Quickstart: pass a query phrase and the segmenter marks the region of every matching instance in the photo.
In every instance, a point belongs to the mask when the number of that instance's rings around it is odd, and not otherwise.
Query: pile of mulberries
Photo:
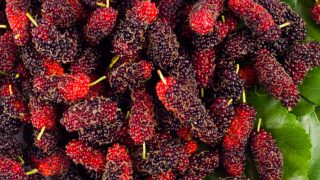
[[[247,161],[247,155],[252,155],[260,179],[282,179],[284,166],[282,150],[269,132],[258,128],[254,130],[256,111],[246,100],[246,91],[250,88],[263,88],[286,108],[293,110],[301,98],[298,86],[302,83],[309,70],[320,66],[320,43],[307,41],[307,26],[303,19],[285,3],[278,0],[103,0],[0,0],[0,179],[43,179],[52,176],[62,179],[141,179],[162,180],[189,179],[194,180],[203,179],[214,173],[226,175],[220,180],[248,180],[244,173]],[[316,2],[311,14],[317,24],[320,20],[320,6]]]

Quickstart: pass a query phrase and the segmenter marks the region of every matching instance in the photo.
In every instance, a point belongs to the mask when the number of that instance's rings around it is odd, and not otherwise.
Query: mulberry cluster
[[[282,154],[280,150],[272,136],[267,132],[263,130],[258,131],[260,132],[254,132],[252,133],[251,142],[251,149],[254,159],[257,164],[257,169],[259,173],[260,179],[264,180],[271,179],[282,179],[282,173],[283,161]]]
[[[35,148],[36,147],[40,149],[44,152],[46,153],[50,153],[54,151],[53,150],[57,148],[59,141],[61,132],[59,131],[55,128],[56,129],[47,130],[42,133],[41,130],[34,129],[33,138]],[[40,134],[41,132],[42,134],[42,135]]]
[[[140,144],[140,145],[147,141],[152,139],[155,133],[155,129],[156,123],[154,117],[154,111],[153,113],[154,106],[151,97],[147,93],[145,90],[137,90],[132,92],[132,102],[131,113],[129,123],[129,133],[135,144]]]
[[[172,28],[173,30],[177,23],[180,11],[182,8],[183,4],[183,0],[161,0],[158,2],[159,16],[159,17],[164,19],[169,23],[171,28]]]
[[[260,50],[257,55],[254,59],[254,68],[257,75],[257,78],[261,84],[265,87],[267,91],[277,99],[280,100],[283,105],[290,108],[295,106],[299,101],[300,98],[298,88],[293,82],[291,78],[286,72],[279,62],[266,50]]]
[[[138,61],[140,62],[125,63],[116,68],[110,71],[109,80],[111,87],[112,87],[119,90],[126,90],[127,88],[132,89],[138,88],[143,86],[147,80],[148,81],[151,77],[152,75],[153,65],[149,62],[145,60]]]
[[[251,132],[253,128],[256,113],[254,109],[250,106],[246,104],[241,104],[235,108],[235,114],[232,119],[229,127],[224,138],[222,146],[223,150],[222,157],[222,162],[225,169],[227,173],[233,176],[240,176],[244,172],[246,156],[245,151],[248,139]]]
[[[21,130],[22,124],[22,122],[18,119],[12,118],[9,116],[5,114],[1,114],[0,117],[0,132],[5,134],[12,135],[16,134],[17,133]]]
[[[74,63],[71,65],[70,70],[71,74],[75,74],[79,73],[88,74],[88,75],[93,74],[95,70],[98,66],[99,55],[95,48],[86,48],[88,49],[84,50]]]
[[[115,179],[132,179],[133,174],[132,163],[131,159],[125,147],[119,144],[114,144],[113,146],[108,149],[108,152],[106,158],[106,163],[102,179],[104,180]]]

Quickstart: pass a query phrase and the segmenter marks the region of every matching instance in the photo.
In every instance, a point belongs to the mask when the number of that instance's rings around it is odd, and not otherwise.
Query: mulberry
[[[168,23],[163,20],[158,19],[155,23],[151,25],[148,31],[148,41],[149,41],[147,54],[153,61],[155,65],[167,70],[173,67],[179,56],[179,46],[180,46],[176,36]]]
[[[153,23],[156,19],[159,13],[155,3],[154,2],[146,1],[136,1],[133,5],[132,9],[131,9],[133,17],[137,18],[137,20],[142,22],[147,25],[149,25]]]
[[[118,108],[116,103],[107,98],[101,97],[94,97],[78,103],[72,106],[64,113],[63,117],[60,121],[63,126],[69,131],[78,131],[85,128],[95,124],[112,123],[116,121],[119,117],[120,110]]]
[[[108,149],[108,152],[106,158],[106,163],[102,179],[104,180],[115,179],[121,179],[125,180],[128,179],[132,179],[133,175],[132,164],[131,159],[128,153],[127,154],[127,149],[123,146],[119,144],[114,144],[113,146]]]
[[[229,99],[233,99],[235,102],[239,100],[242,94],[242,92],[244,88],[244,82],[240,78],[236,71],[236,65],[234,60],[232,59],[225,58],[221,58],[220,61],[217,66],[217,71],[218,77],[214,83],[213,88],[215,98],[216,97],[223,97]]]
[[[154,111],[153,113],[154,106],[150,96],[145,90],[137,90],[132,92],[132,101],[131,114],[129,122],[129,133],[135,144],[140,144],[140,145],[149,140],[152,139],[155,133],[155,129],[156,123],[154,119]]]
[[[182,169],[179,168],[183,162],[184,167],[188,167],[189,162],[188,160],[189,156],[184,149],[183,145],[179,139],[175,139],[170,136],[164,135],[158,135],[158,137],[155,137],[153,142],[147,143],[148,150],[146,154],[146,159],[143,159],[142,154],[142,147],[137,149],[133,154],[133,159],[134,163],[133,164],[138,171],[143,174],[151,175],[165,172],[171,169],[181,172]]]
[[[169,23],[171,28],[174,29],[175,26],[178,20],[178,18],[180,11],[182,8],[183,4],[183,0],[161,0],[158,2],[159,16],[159,17],[164,19]]]
[[[52,23],[47,20],[43,19],[42,18],[38,25],[34,28],[33,28],[31,33],[33,38],[32,37],[32,41],[35,45],[36,50],[42,55],[46,57],[54,59],[56,61],[63,63],[68,63],[73,62],[77,53],[78,42],[70,36],[67,32],[63,33],[59,32],[56,27],[51,24]]]
[[[25,172],[24,171],[21,165],[21,164],[16,161],[10,159],[2,156],[0,156],[0,179],[13,179],[26,180],[28,179]]]
[[[213,48],[223,41],[226,36],[230,34],[236,30],[238,24],[236,19],[232,16],[230,14],[226,14],[228,15],[223,16],[224,20],[220,20],[215,23],[212,33],[204,35],[195,34],[193,37],[192,43],[196,48],[198,50],[212,49]]]
[[[46,58],[40,55],[35,49],[33,45],[29,44],[25,46],[22,46],[20,49],[21,54],[21,58],[25,67],[27,68],[32,75],[62,75],[64,74],[64,70],[62,66],[57,62],[49,58]]]
[[[105,159],[103,153],[102,153],[98,150],[93,149],[82,142],[80,141],[73,140],[68,143],[66,147],[66,153],[73,162],[77,164],[80,164],[86,167],[87,169],[92,170],[96,172],[99,172],[103,170],[105,163]]]
[[[14,42],[18,45],[23,45],[27,44],[31,37],[30,30],[30,24],[26,14],[29,10],[30,2],[29,0],[23,1],[15,0],[11,0],[13,1],[6,1],[6,7],[5,9],[8,22],[13,32]]]
[[[252,0],[246,0],[242,1],[234,0],[230,0],[228,3],[229,8],[238,16],[244,20],[246,25],[251,29],[252,29],[254,35],[266,41],[274,41],[279,39],[281,32],[281,30],[279,29],[270,13],[262,6]]]
[[[18,160],[19,155],[21,158],[23,154],[22,146],[17,140],[17,139],[11,136],[7,135],[2,135],[0,139],[0,156],[3,157],[9,158],[13,160]]]
[[[14,43],[13,34],[11,31],[7,31],[7,32],[3,34],[0,38],[0,71],[7,72],[9,72],[13,68],[15,60],[16,60],[15,53],[16,48]]]
[[[252,153],[255,161],[257,164],[257,170],[258,168],[259,175],[262,180],[273,179],[278,180],[282,179],[282,175],[283,159],[282,154],[273,138],[270,134],[263,130],[260,130],[262,131],[252,133],[251,148]]]
[[[320,23],[320,8],[319,4],[315,3],[315,4],[311,12],[311,15],[314,21],[318,24]]]
[[[223,46],[223,52],[228,58],[235,59],[239,59],[243,58],[249,54],[253,53],[255,49],[255,44],[253,40],[252,41],[251,33],[248,29],[244,28],[239,30],[234,34],[227,38]]]
[[[49,176],[58,175],[63,173],[69,169],[70,163],[68,159],[64,154],[60,153],[57,153],[46,157],[39,162],[39,164],[37,168],[39,172],[43,175],[47,177]]]
[[[43,131],[37,130],[35,128],[33,138],[34,136],[34,146],[37,147],[46,153],[50,153],[56,148],[57,148],[60,138],[60,134],[61,132],[56,129],[53,129],[42,132]]]
[[[82,52],[80,56],[77,58],[76,62],[71,65],[70,70],[71,74],[83,73],[88,75],[93,74],[98,66],[98,61],[100,56],[96,50],[92,48],[87,48],[86,50]]]
[[[49,103],[41,101],[40,99],[32,97],[29,103],[30,110],[31,116],[31,122],[34,127],[39,130],[43,128],[50,129],[54,128],[56,126],[56,122],[57,116],[56,118],[56,113],[55,109],[53,105]]]
[[[42,17],[43,17],[50,21],[56,26],[63,28],[65,28],[69,27],[73,25],[77,22],[82,19],[84,12],[83,13],[84,10],[79,0],[66,1],[64,0],[44,0],[42,4]]]
[[[284,66],[286,71],[288,72],[292,79],[294,83],[298,85],[301,84],[309,69],[320,65],[320,54],[318,50],[320,49],[320,44],[316,42],[310,42],[306,43],[303,43],[294,45],[287,54],[285,58],[285,62]]]
[[[18,119],[11,118],[10,116],[3,114],[1,114],[0,117],[0,132],[5,134],[12,135],[16,134],[17,133],[21,130],[22,126],[22,122]]]
[[[209,111],[210,115],[214,120],[216,124],[218,129],[219,139],[222,139],[225,135],[229,126],[234,115],[234,109],[232,105],[228,103],[230,101],[224,98],[218,98],[214,100],[213,104],[209,107]]]
[[[223,165],[227,173],[233,176],[239,176],[243,173],[245,164],[246,157],[245,150],[248,139],[251,132],[253,128],[256,112],[252,107],[246,104],[241,104],[235,108],[235,114],[231,121],[230,127],[228,128],[222,145],[223,151],[222,159]]]
[[[151,63],[147,61],[143,60],[142,61],[129,63],[125,63],[110,72],[109,79],[110,84],[113,88],[122,90],[122,91],[127,89],[127,88],[131,89],[135,89],[143,86],[147,80],[148,81],[151,78],[152,74],[153,67]]]
[[[200,179],[204,178],[213,172],[219,165],[220,159],[219,161],[219,156],[218,152],[214,151],[203,151],[198,154],[194,154],[191,158],[189,167],[186,173],[183,178],[184,179]]]
[[[1,105],[3,109],[3,113],[7,115],[12,118],[19,119],[22,121],[29,121],[30,116],[29,109],[27,103],[27,101],[22,95],[18,94],[13,94],[7,97],[2,97],[0,106]]]
[[[156,87],[157,94],[160,100],[164,105],[166,109],[172,111],[174,114],[182,123],[186,128],[191,129],[191,133],[197,138],[206,143],[210,145],[215,145],[217,142],[217,128],[213,120],[209,115],[205,107],[202,103],[201,100],[180,82],[180,83],[171,77],[169,77],[158,83]]]
[[[215,61],[216,55],[215,50],[211,49],[205,49],[207,50],[200,51],[196,51],[194,55],[194,60],[193,64],[194,70],[196,74],[196,78],[198,82],[198,84],[205,88],[207,88],[213,78],[216,65],[214,61]]]
[[[34,92],[39,94],[43,100],[47,100],[51,101],[60,102],[64,101],[65,102],[70,102],[78,100],[83,98],[87,96],[89,92],[90,79],[89,78],[86,74],[80,74],[82,73],[78,74],[68,75],[67,74],[63,76],[39,76],[35,78],[34,77],[33,86],[33,90]]]
[[[298,103],[300,98],[298,88],[293,82],[291,78],[285,71],[279,62],[266,50],[260,50],[257,55],[254,59],[254,68],[257,75],[257,78],[261,84],[265,87],[267,91],[277,99],[280,100],[283,105],[287,107],[292,108]]]
[[[84,30],[84,36],[87,42],[92,45],[98,45],[102,39],[106,37],[113,29],[115,25],[118,13],[116,10],[110,7],[103,7],[95,10],[91,15],[87,23],[84,27],[83,32]]]
[[[122,134],[121,135],[123,128],[123,124],[124,124],[121,119],[117,119],[113,122],[107,121],[105,119],[103,123],[102,123],[91,125],[82,129],[81,128],[79,132],[78,130],[79,137],[79,141],[80,140],[90,145],[94,146],[98,146],[107,145],[119,140]]]

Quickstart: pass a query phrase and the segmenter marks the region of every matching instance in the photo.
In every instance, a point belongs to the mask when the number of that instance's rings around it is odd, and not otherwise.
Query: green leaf
[[[250,91],[248,94],[248,102],[255,107],[256,111],[259,112],[257,116],[262,118],[262,127],[272,134],[281,150],[284,159],[283,174],[283,179],[308,179],[308,174],[310,165],[311,155],[311,144],[310,139],[308,135],[302,126],[297,120],[295,115],[288,112],[288,110],[281,106],[281,104],[268,94],[264,91]]]
[[[320,137],[319,139],[320,131],[320,122],[315,112],[312,112],[312,113],[299,117],[298,118],[309,135],[311,140],[312,148],[311,155],[312,155],[310,168],[309,173],[309,177],[311,180],[316,179],[320,179]]]
[[[320,93],[319,95],[320,89],[320,68],[316,68],[311,70],[310,70],[304,80],[301,86],[299,87],[301,95],[310,101],[318,105],[320,105]]]
[[[311,16],[311,11],[313,7],[314,3],[314,1],[312,0],[282,0],[285,2],[289,4],[293,9],[296,12],[304,19],[307,24],[308,30],[308,39],[311,40],[315,40],[320,41],[320,29],[318,25],[314,22]]]
[[[315,109],[316,105],[311,103],[304,98],[301,98],[301,100],[293,110],[291,113],[295,114],[297,116],[302,116],[306,114],[310,114],[310,113],[315,111]]]

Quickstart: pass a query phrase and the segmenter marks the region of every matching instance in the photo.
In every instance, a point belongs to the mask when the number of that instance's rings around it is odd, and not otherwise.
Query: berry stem
[[[236,74],[238,74],[240,69],[240,65],[238,64],[236,64]]]
[[[43,134],[45,130],[45,126],[41,128],[41,130],[36,139],[39,141],[40,141]]]
[[[242,102],[245,103],[246,103],[246,94],[244,89],[243,88],[242,98]]]
[[[95,81],[89,84],[89,87],[93,86],[99,83],[107,78],[106,76],[103,76],[101,77]]]
[[[2,29],[6,29],[7,27],[7,25],[1,24],[0,27]]]
[[[162,70],[157,70],[157,72],[162,82],[166,85],[167,85],[167,83],[161,71]]]
[[[145,160],[146,160],[146,145],[144,141],[143,146],[142,158]]]
[[[35,174],[39,171],[37,169],[33,169],[33,170],[26,172],[27,177],[29,175]]]
[[[37,27],[38,27],[38,25],[35,19],[28,13],[26,13],[26,15],[33,24]]]
[[[222,22],[225,23],[225,16],[223,15],[220,17],[222,18]]]
[[[21,164],[24,165],[25,163],[25,162],[21,156],[18,156],[18,158]]]
[[[125,119],[128,119],[130,116],[130,111],[127,111]]]
[[[106,8],[109,8],[110,4],[109,0],[106,0]]]
[[[257,128],[257,132],[260,132],[260,129],[262,120],[263,119],[259,118]]]
[[[201,98],[203,98],[205,94],[204,93],[204,88],[202,87],[201,86],[200,93]]]
[[[227,102],[227,106],[230,106],[233,101],[233,99],[231,99]]]
[[[105,4],[101,2],[96,2],[96,5],[102,7],[106,7],[106,4]]]
[[[16,79],[20,78],[20,74],[18,72],[15,76]]]
[[[0,75],[9,76],[9,74],[3,71],[0,71]]]
[[[12,87],[11,83],[9,86],[9,90],[10,96],[13,94]]]
[[[285,27],[290,25],[291,23],[290,22],[286,22],[286,23],[279,25],[280,30],[281,29]]]
[[[288,107],[288,111],[291,112],[293,110],[292,107]]]
[[[115,65],[113,64],[117,64],[115,63],[119,60],[119,56],[114,56],[116,57],[113,57],[109,66],[109,68],[111,68]]]
[[[16,34],[14,37],[14,39],[19,39],[20,35],[21,34]]]

